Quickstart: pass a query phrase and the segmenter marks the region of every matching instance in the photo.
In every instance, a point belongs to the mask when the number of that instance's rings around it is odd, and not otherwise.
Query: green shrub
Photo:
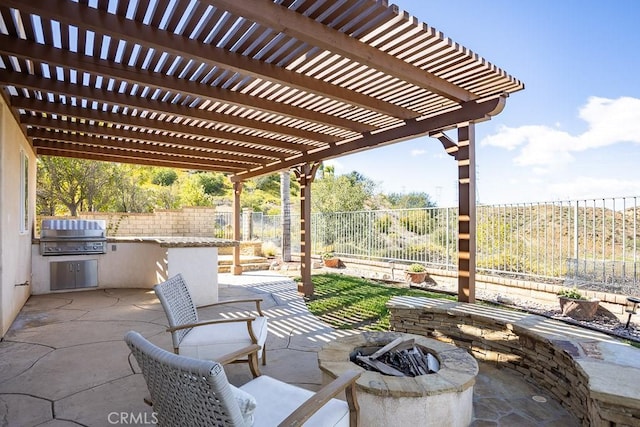
[[[332,252],[324,252],[322,255],[322,259],[331,259],[335,257],[335,254]]]
[[[390,231],[392,223],[392,219],[389,215],[385,215],[375,220],[376,228],[379,232],[387,234]]]
[[[558,296],[564,297],[572,299],[584,299],[584,298],[580,291],[575,287],[571,288],[566,288],[562,289],[558,292]]]
[[[414,264],[409,265],[409,267],[407,269],[408,272],[417,273],[425,272],[426,270],[426,268],[421,264],[414,263]]]
[[[269,241],[270,242],[265,242],[262,244],[262,248],[261,248],[263,256],[270,257],[275,257],[277,253],[277,248],[276,246],[273,242]]]

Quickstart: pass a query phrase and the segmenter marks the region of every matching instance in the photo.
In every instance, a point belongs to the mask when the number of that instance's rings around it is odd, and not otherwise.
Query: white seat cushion
[[[222,356],[251,344],[251,340],[247,328],[246,322],[227,323],[207,325],[192,328],[190,332],[185,336],[180,344],[179,353],[181,355],[199,359],[210,360],[217,360]],[[257,317],[252,323],[253,331],[258,340],[258,343],[262,346],[266,340],[267,334],[267,322],[265,317]],[[258,354],[261,358],[262,350],[261,349]]]
[[[254,427],[272,427],[277,425],[281,422],[314,393],[308,390],[288,384],[267,376],[263,375],[248,382],[239,388],[255,397],[257,405],[254,415]],[[332,399],[317,412],[305,423],[305,427],[318,427],[349,426],[349,410],[346,402],[338,399]]]
[[[229,385],[239,407],[245,422],[246,426],[252,426],[254,423],[254,414],[257,404],[255,397],[245,391],[240,389],[236,387],[231,384]]]

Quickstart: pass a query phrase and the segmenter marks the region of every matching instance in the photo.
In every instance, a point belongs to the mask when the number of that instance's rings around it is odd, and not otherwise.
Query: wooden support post
[[[317,169],[320,164],[319,162],[315,162],[302,165],[294,169],[294,172],[300,185],[300,206],[301,254],[301,283],[298,287],[298,291],[302,293],[305,297],[309,297],[313,295],[314,289],[311,277],[311,266],[312,262],[311,257],[311,185],[315,176]]]
[[[475,123],[465,123],[458,126],[458,151],[457,155],[458,171],[459,217],[458,231],[459,235],[458,240],[459,253],[458,258],[458,300],[464,302],[475,303],[476,244],[476,184],[475,161]]]
[[[241,240],[241,210],[240,197],[242,190],[242,182],[236,180],[233,184],[234,197],[233,202],[233,226],[234,240],[238,242],[238,245],[233,247],[233,258],[232,273],[235,275],[242,275],[242,266],[240,262],[240,246],[239,244]]]

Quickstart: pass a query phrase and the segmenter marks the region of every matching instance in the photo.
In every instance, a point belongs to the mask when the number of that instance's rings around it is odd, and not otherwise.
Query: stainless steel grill
[[[102,254],[106,253],[106,222],[103,220],[62,220],[46,219],[42,221],[40,244],[40,252],[42,256],[63,255],[71,255]]]

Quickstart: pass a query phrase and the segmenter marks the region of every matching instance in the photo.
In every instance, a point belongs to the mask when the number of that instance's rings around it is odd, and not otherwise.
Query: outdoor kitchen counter
[[[234,247],[240,243],[236,241],[207,237],[135,236],[107,237],[106,252],[103,254],[48,256],[40,255],[37,239],[32,246],[32,294],[51,293],[51,263],[90,261],[97,263],[97,288],[149,288],[177,274],[182,274],[189,287],[196,306],[218,302],[218,247]]]
[[[143,237],[107,237],[107,243],[155,243],[160,245],[161,247],[170,248],[203,247],[231,247],[240,245],[238,241],[206,237],[174,237],[170,236],[166,237],[160,236],[147,236]]]
[[[155,254],[155,260],[145,265],[152,265],[155,267],[153,285],[177,274],[182,274],[189,288],[196,305],[204,305],[213,303],[218,301],[218,248],[240,245],[238,241],[206,237],[152,236],[132,237],[107,237],[107,255],[111,255],[121,247],[129,252],[133,251],[133,257],[144,252]]]

